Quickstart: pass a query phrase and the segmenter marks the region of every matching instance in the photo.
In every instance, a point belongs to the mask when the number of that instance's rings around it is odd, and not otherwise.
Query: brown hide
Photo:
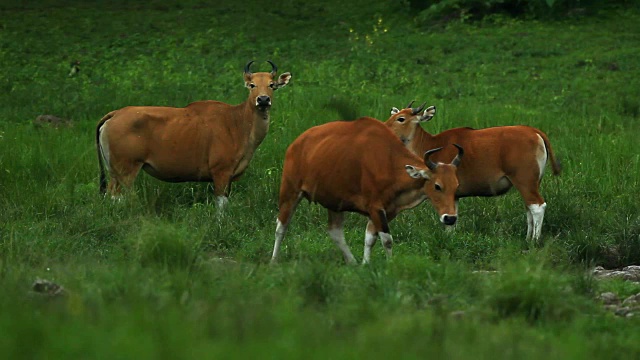
[[[411,165],[417,168],[425,168],[423,160],[409,151],[379,120],[365,117],[350,122],[342,121],[333,122],[311,128],[298,137],[288,148],[285,157],[280,196],[280,210],[279,220],[286,225],[290,218],[289,209],[300,193],[309,200],[315,202],[334,212],[349,211],[358,212],[374,218],[379,210],[385,210],[390,221],[400,210],[416,206],[428,196],[440,214],[446,213],[455,214],[454,200],[453,195],[457,186],[455,175],[455,165],[438,166],[433,172],[425,169],[431,179],[413,178],[408,175],[405,165]],[[443,191],[435,191],[433,185],[436,181],[443,187]],[[382,231],[383,225],[377,223],[378,231]]]
[[[420,154],[429,149],[455,143],[464,147],[465,155],[458,168],[457,175],[460,184],[456,196],[459,198],[469,196],[493,196],[503,194],[513,185],[517,186],[527,205],[545,203],[538,191],[541,174],[537,158],[546,150],[555,175],[561,170],[547,137],[541,130],[527,126],[503,126],[476,130],[469,128],[457,128],[444,131],[436,135],[431,135],[421,127],[419,121],[406,120],[402,122],[395,120],[402,114],[410,118],[410,109],[403,109],[400,113],[393,115],[386,121],[386,125],[400,137],[415,154]],[[432,156],[433,161],[448,161],[456,152],[451,146]],[[544,141],[541,148],[540,139]]]
[[[238,105],[231,105],[217,101],[201,101],[192,103],[183,108],[144,106],[130,106],[108,113],[98,124],[96,135],[101,172],[101,191],[105,191],[106,183],[104,178],[102,159],[106,160],[110,175],[109,192],[113,195],[120,193],[122,186],[130,187],[141,168],[151,175],[161,180],[173,182],[198,181],[213,181],[215,194],[219,196],[227,195],[230,189],[230,181],[237,179],[247,167],[256,149],[266,136],[269,125],[269,112],[274,90],[287,84],[292,75],[285,73],[276,78],[275,69],[270,73],[265,72],[253,73],[249,71],[250,62],[244,72],[245,85],[249,90],[249,99]]]
[[[337,121],[314,127],[306,131],[295,140],[286,151],[279,200],[279,212],[276,224],[275,239],[271,262],[276,261],[289,223],[297,205],[303,197],[320,204],[328,209],[328,232],[333,241],[342,252],[346,263],[354,263],[355,259],[344,239],[343,227],[345,211],[358,212],[370,218],[366,229],[363,263],[369,262],[371,249],[379,236],[389,258],[392,254],[392,238],[388,224],[400,211],[415,207],[428,198],[440,216],[440,220],[446,224],[454,224],[457,218],[455,202],[455,193],[458,185],[455,164],[460,161],[462,149],[451,164],[433,164],[427,153],[424,161],[413,153],[379,120],[365,117],[352,121]],[[433,149],[430,153],[441,150]]]

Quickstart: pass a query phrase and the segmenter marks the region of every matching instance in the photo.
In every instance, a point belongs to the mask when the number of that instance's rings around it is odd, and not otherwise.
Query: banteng
[[[435,107],[431,107],[422,114],[415,112],[409,105],[401,111],[394,107],[386,124],[415,154],[421,154],[424,150],[453,143],[460,144],[465,150],[465,159],[461,163],[457,172],[459,183],[455,199],[471,196],[497,196],[505,193],[513,186],[519,191],[525,203],[527,211],[527,239],[539,240],[546,204],[538,190],[548,158],[551,162],[554,175],[560,174],[561,169],[559,163],[556,159],[546,134],[535,128],[527,126],[504,126],[481,129],[461,128],[451,129],[432,136],[419,125],[431,119],[435,113]],[[448,148],[433,157],[435,159],[446,159],[453,154],[452,149]]]
[[[221,209],[227,201],[231,182],[239,178],[246,169],[256,149],[264,139],[268,131],[273,92],[289,83],[292,74],[287,72],[276,77],[277,67],[269,60],[273,71],[252,73],[250,69],[252,60],[244,68],[244,82],[249,91],[248,100],[238,105],[231,105],[217,101],[197,101],[183,108],[146,106],[131,106],[110,112],[101,119],[97,126],[96,141],[100,171],[100,191],[105,194],[107,187],[103,161],[109,170],[110,180],[108,188],[110,195],[115,196],[120,194],[122,187],[130,187],[141,169],[157,179],[170,182],[203,181],[213,181],[217,204]]]
[[[312,202],[316,202],[328,209],[328,229],[329,235],[342,252],[347,263],[354,263],[355,259],[344,239],[343,228],[344,211],[357,212],[370,218],[366,228],[363,263],[369,262],[371,249],[379,236],[388,256],[392,254],[392,239],[388,224],[401,210],[413,208],[428,198],[438,213],[442,223],[453,225],[457,218],[454,195],[457,188],[456,169],[463,154],[461,147],[451,163],[433,163],[429,157],[442,149],[431,149],[424,154],[424,160],[410,152],[382,122],[376,119],[364,117],[353,121],[337,121],[314,127],[306,131],[293,142],[286,151],[279,200],[279,210],[272,261],[276,260],[283,239],[296,207],[303,197]]]

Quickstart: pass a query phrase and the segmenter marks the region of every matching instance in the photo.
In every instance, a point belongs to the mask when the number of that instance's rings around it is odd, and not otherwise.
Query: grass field
[[[595,264],[611,268],[640,263],[640,8],[608,8],[595,15],[551,22],[494,17],[475,24],[461,21],[433,24],[418,23],[402,2],[328,1],[323,4],[286,0],[270,7],[256,1],[211,5],[203,1],[151,1],[139,6],[123,1],[103,2],[45,1],[33,6],[17,0],[0,5],[0,328],[0,352],[7,358],[391,358],[590,358],[638,358],[638,316],[622,319],[605,310],[596,297],[607,290],[625,297],[640,292],[638,283],[595,280],[590,271]],[[548,168],[541,191],[547,202],[542,247],[527,243],[524,205],[515,190],[499,198],[463,198],[456,232],[445,232],[428,203],[402,214],[390,224],[395,243],[393,261],[387,261],[380,246],[374,249],[370,266],[347,267],[325,231],[326,213],[320,206],[301,203],[290,227],[278,265],[270,266],[283,155],[288,145],[307,128],[342,117],[328,102],[348,102],[352,117],[366,115],[386,120],[390,109],[415,100],[438,106],[437,116],[424,127],[433,134],[452,127],[524,124],[545,130],[563,164],[563,174],[554,178]],[[218,217],[210,184],[168,184],[141,173],[132,195],[117,203],[98,195],[98,174],[94,140],[95,124],[107,112],[128,105],[184,106],[195,100],[213,99],[235,104],[246,100],[241,69],[253,58],[267,71],[266,58],[294,75],[289,85],[275,94],[270,131],[242,179],[235,183],[225,215]],[[344,232],[355,256],[361,260],[365,218],[350,214]],[[48,297],[33,292],[30,285],[39,277],[65,286],[66,296]],[[31,122],[42,113],[73,119],[73,128],[37,127]],[[69,63],[79,59],[81,72],[69,77]]]

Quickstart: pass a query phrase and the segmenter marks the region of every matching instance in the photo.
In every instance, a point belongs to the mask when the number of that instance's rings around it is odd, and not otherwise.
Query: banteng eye
[[[435,184],[435,190],[438,191],[442,191],[442,189],[440,185],[439,184]]]
[[[400,117],[396,119],[398,120],[397,121],[401,123],[405,121],[405,118],[404,117]]]
[[[257,86],[253,83],[250,83],[249,86],[249,88],[253,88],[252,89],[256,87]]]
[[[271,82],[269,85],[270,88],[274,89],[275,87],[275,83]]]

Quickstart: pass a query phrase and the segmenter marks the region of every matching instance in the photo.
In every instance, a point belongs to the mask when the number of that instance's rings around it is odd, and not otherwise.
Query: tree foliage
[[[411,11],[419,13],[418,19],[423,21],[460,19],[464,21],[481,19],[487,16],[497,14],[515,17],[524,17],[542,19],[548,18],[557,19],[595,14],[599,11],[614,7],[633,6],[636,2],[632,0],[613,0],[604,2],[599,0],[408,0],[407,3]]]

